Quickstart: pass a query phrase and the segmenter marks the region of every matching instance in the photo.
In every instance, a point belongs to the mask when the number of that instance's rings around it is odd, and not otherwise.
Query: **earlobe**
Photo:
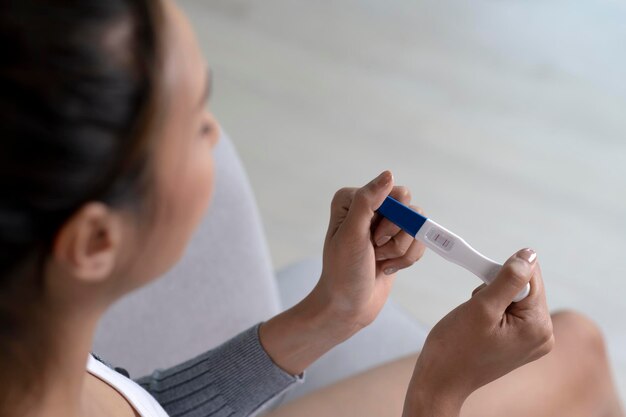
[[[119,216],[103,203],[97,202],[89,202],[83,206],[66,222],[58,233],[53,246],[53,255],[55,259],[66,272],[70,276],[85,283],[94,283],[104,281],[111,276],[115,268],[121,242],[121,224]]]

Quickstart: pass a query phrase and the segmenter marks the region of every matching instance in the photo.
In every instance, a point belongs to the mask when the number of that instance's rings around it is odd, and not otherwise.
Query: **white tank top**
[[[118,391],[127,400],[140,416],[145,417],[169,417],[166,412],[155,399],[144,389],[132,380],[111,369],[99,361],[89,354],[87,364],[87,371],[98,378],[102,380]]]

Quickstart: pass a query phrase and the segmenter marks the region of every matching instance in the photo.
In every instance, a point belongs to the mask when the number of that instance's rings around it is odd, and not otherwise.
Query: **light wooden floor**
[[[538,250],[552,308],[575,308],[593,317],[605,331],[622,393],[626,399],[626,329],[624,324],[626,288],[626,81],[626,4],[608,0],[555,1],[367,0],[318,1],[184,0],[181,4],[190,13],[216,78],[212,106],[238,147],[256,192],[276,268],[321,252],[332,194],[341,186],[360,186],[384,169],[392,169],[398,183],[410,186],[415,200],[434,219],[451,228],[489,256],[502,261],[517,249],[529,245]],[[468,296],[479,280],[430,253],[419,264],[401,273],[393,296],[419,320],[431,325]]]

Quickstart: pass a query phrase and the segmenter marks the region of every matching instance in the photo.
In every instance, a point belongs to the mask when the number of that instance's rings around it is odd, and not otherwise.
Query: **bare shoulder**
[[[137,411],[132,406],[120,392],[104,381],[88,372],[86,372],[83,393],[85,403],[92,411],[91,415],[95,417],[103,416],[112,417],[141,417]]]

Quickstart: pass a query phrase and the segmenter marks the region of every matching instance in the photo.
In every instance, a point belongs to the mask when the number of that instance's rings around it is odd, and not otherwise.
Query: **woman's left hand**
[[[326,235],[323,254],[323,267],[320,279],[310,296],[317,300],[319,307],[329,309],[336,320],[347,325],[348,331],[347,337],[371,323],[377,316],[387,299],[395,279],[396,271],[410,266],[421,258],[426,247],[376,212],[388,194],[408,206],[411,198],[409,190],[405,187],[393,185],[393,176],[389,171],[385,171],[376,178],[361,188],[343,188],[337,191],[332,201],[329,227]],[[410,205],[415,210],[421,212],[421,208]]]

